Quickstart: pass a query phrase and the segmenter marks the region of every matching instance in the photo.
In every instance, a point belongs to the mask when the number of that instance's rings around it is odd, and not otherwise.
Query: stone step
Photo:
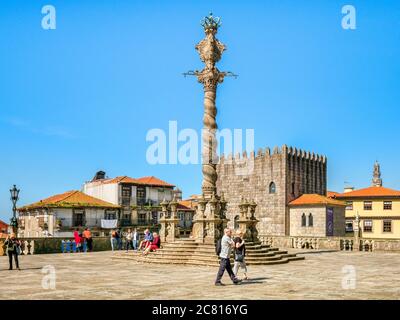
[[[174,264],[189,265],[204,266],[213,267],[217,268],[219,264],[219,260],[206,260],[188,259],[184,260],[162,259],[161,260],[157,259],[152,259],[140,258],[130,257],[130,258],[119,256],[121,257],[113,257],[113,259],[120,259],[133,260],[137,262],[141,262],[157,264]],[[304,257],[290,257],[284,258],[278,260],[264,261],[252,261],[246,262],[247,266],[260,265],[269,265],[284,264],[290,262],[288,261],[304,260]]]
[[[135,259],[143,261],[160,261],[165,260],[174,261],[180,263],[189,260],[194,260],[204,262],[214,263],[218,263],[219,259],[215,256],[194,254],[190,255],[178,255],[180,254],[172,255],[163,253],[160,251],[146,256],[142,256],[141,254],[130,254],[124,253],[119,255],[119,257],[123,257],[131,259]],[[294,254],[281,254],[268,257],[246,257],[246,263],[251,264],[261,264],[264,262],[273,261],[277,261],[286,258],[299,258]],[[305,257],[299,257],[302,259]],[[233,264],[233,258],[232,261]]]

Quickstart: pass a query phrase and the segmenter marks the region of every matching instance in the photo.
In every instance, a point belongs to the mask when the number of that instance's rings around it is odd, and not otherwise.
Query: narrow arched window
[[[301,225],[302,227],[306,227],[306,216],[304,212],[301,217]]]
[[[271,182],[269,186],[269,193],[272,194],[276,193],[276,186],[274,182]]]
[[[313,217],[312,213],[309,213],[308,220],[308,225],[309,227],[313,227]]]

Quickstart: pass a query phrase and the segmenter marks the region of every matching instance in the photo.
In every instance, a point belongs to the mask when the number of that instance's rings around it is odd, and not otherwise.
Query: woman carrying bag
[[[234,256],[235,254],[233,271],[236,277],[239,269],[239,267],[243,269],[244,269],[244,279],[248,281],[247,272],[247,268],[245,260],[246,250],[245,246],[245,242],[243,238],[243,232],[239,230],[236,232],[236,236],[234,239],[235,247]]]
[[[9,270],[13,270],[12,258],[14,257],[14,259],[17,270],[21,270],[19,267],[18,254],[20,243],[18,239],[16,237],[14,233],[13,233],[9,236],[8,236],[4,244],[6,247],[6,251],[9,258]]]

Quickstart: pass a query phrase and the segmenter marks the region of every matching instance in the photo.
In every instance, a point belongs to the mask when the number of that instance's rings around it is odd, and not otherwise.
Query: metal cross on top
[[[204,92],[204,106],[203,127],[202,138],[203,142],[202,157],[202,171],[203,175],[202,190],[206,198],[211,198],[216,192],[216,188],[217,174],[216,170],[217,158],[217,150],[216,135],[217,125],[216,120],[217,110],[215,102],[216,100],[216,90],[219,83],[222,83],[226,76],[232,76],[236,78],[238,76],[230,72],[221,72],[215,65],[221,58],[222,54],[226,49],[225,45],[216,38],[216,34],[221,23],[219,17],[214,17],[211,13],[201,21],[205,34],[205,38],[198,43],[195,47],[199,54],[201,60],[205,65],[202,71],[195,70],[184,73],[184,76],[191,75],[196,76],[199,82],[203,84]]]

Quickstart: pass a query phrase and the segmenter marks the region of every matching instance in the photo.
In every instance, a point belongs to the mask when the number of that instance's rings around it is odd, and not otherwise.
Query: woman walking
[[[7,237],[5,242],[4,244],[6,247],[6,251],[9,258],[9,270],[13,270],[12,258],[14,257],[15,264],[17,270],[20,270],[19,266],[18,255],[18,251],[20,246],[20,242],[19,241],[16,237],[14,233],[11,234],[11,235]]]
[[[243,238],[243,232],[239,230],[236,232],[236,236],[234,239],[235,247],[234,262],[234,266],[233,271],[235,276],[237,277],[237,274],[240,266],[244,271],[244,280],[248,280],[247,272],[247,268],[245,260],[246,250],[245,246],[245,242]]]

